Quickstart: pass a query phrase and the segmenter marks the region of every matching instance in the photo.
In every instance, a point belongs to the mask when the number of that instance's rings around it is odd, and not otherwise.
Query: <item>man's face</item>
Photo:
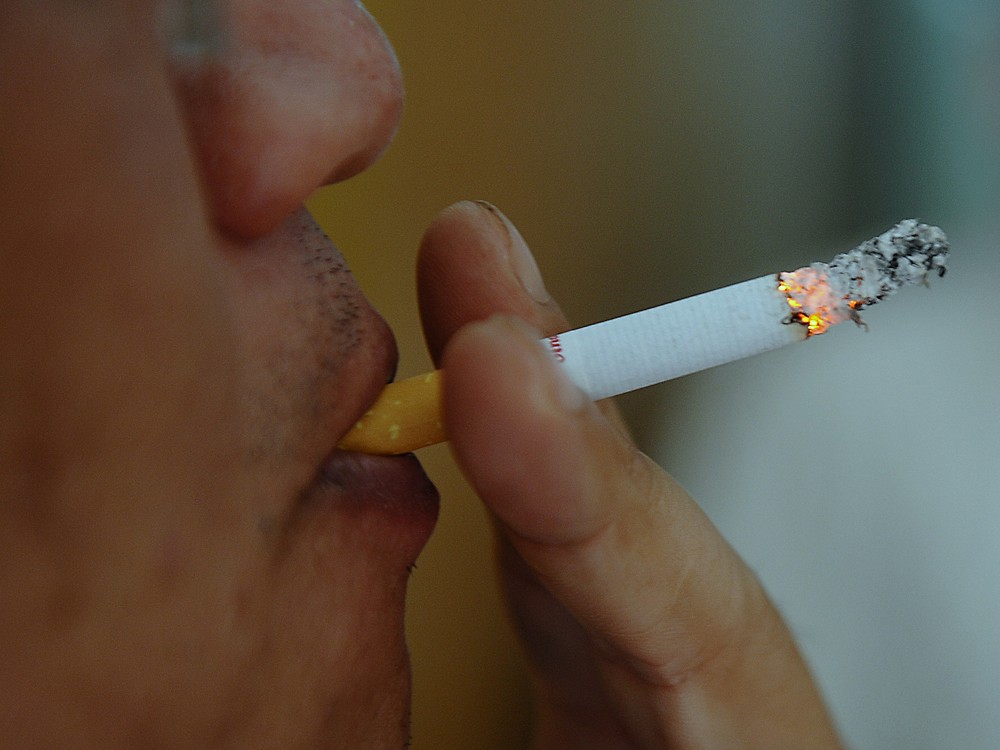
[[[39,738],[54,746],[402,747],[408,738],[409,670],[403,635],[403,604],[409,568],[432,531],[437,497],[415,461],[344,454],[334,448],[394,372],[395,346],[385,325],[360,293],[341,257],[301,206],[313,189],[364,170],[388,144],[400,116],[401,84],[394,56],[372,19],[351,0],[229,0],[218,5],[218,35],[206,51],[177,36],[176,6],[113,0],[84,4],[12,0],[0,12],[0,156],[0,254],[2,258],[0,341],[0,555],[0,746],[20,746]]]

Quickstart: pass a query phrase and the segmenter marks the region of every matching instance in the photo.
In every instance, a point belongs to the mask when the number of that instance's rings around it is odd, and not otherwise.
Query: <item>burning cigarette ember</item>
[[[595,401],[775,349],[825,332],[831,326],[849,320],[867,328],[859,313],[908,285],[927,284],[930,275],[944,276],[949,249],[946,237],[941,229],[910,219],[826,263],[815,263],[794,271],[765,276],[636,313],[546,338],[541,343],[566,370],[569,377]],[[440,373],[431,373],[388,385],[374,406],[340,442],[341,449],[388,455],[406,453],[446,439],[440,415]],[[719,327],[720,317],[728,323]]]
[[[861,325],[860,311],[890,296],[904,286],[927,283],[928,276],[933,273],[944,277],[949,248],[946,237],[939,228],[910,219],[902,222],[892,229],[863,243],[849,252],[837,255],[828,264],[816,263],[796,271],[778,274],[779,290],[785,294],[792,312],[788,321],[803,324],[809,336],[823,333],[831,326],[850,319]]]

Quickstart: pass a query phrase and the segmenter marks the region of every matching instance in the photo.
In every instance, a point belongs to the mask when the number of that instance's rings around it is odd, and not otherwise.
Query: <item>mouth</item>
[[[439,509],[439,494],[417,458],[412,454],[393,456],[379,456],[334,448],[323,461],[317,473],[313,491],[309,496],[313,502],[318,498],[331,502],[340,512],[351,515],[352,522],[370,530],[373,543],[397,546],[407,550],[412,562],[429,539],[437,520]],[[361,392],[353,401],[356,406],[336,429],[338,441],[371,406],[390,380],[396,368],[396,346],[386,325],[382,337],[384,357],[379,357],[379,364],[371,367],[369,376],[362,379]]]
[[[395,338],[385,320],[361,293],[340,254],[310,217],[301,230],[314,236],[314,248],[320,257],[332,259],[326,265],[340,269],[339,286],[322,292],[340,301],[327,317],[342,328],[342,318],[348,317],[347,332],[340,333],[345,351],[334,376],[328,382],[327,400],[318,416],[322,437],[311,483],[300,497],[300,512],[325,514],[331,512],[353,527],[368,530],[373,546],[387,538],[398,537],[403,547],[411,549],[414,558],[430,536],[438,515],[438,493],[414,456],[383,457],[351,452],[335,447],[341,439],[369,409],[394,375],[399,357]]]

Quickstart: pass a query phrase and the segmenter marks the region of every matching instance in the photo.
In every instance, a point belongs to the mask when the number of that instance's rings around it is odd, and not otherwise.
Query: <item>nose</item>
[[[220,11],[220,43],[196,57],[174,58],[174,73],[204,183],[217,222],[228,232],[251,239],[273,230],[320,185],[345,179],[369,167],[388,145],[398,125],[402,109],[402,80],[394,52],[374,19],[355,0],[283,0],[233,0]]]

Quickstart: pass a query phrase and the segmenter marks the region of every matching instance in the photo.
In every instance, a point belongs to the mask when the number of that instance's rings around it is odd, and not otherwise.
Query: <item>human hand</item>
[[[418,269],[421,309],[430,351],[444,370],[444,417],[455,457],[495,520],[501,583],[537,681],[539,712],[534,748],[834,748],[840,746],[825,709],[790,635],[756,579],[680,486],[634,447],[611,403],[592,404],[567,380],[536,340],[570,327],[546,292],[522,237],[498,211],[485,204],[463,203],[446,210],[430,227],[422,245]]]

